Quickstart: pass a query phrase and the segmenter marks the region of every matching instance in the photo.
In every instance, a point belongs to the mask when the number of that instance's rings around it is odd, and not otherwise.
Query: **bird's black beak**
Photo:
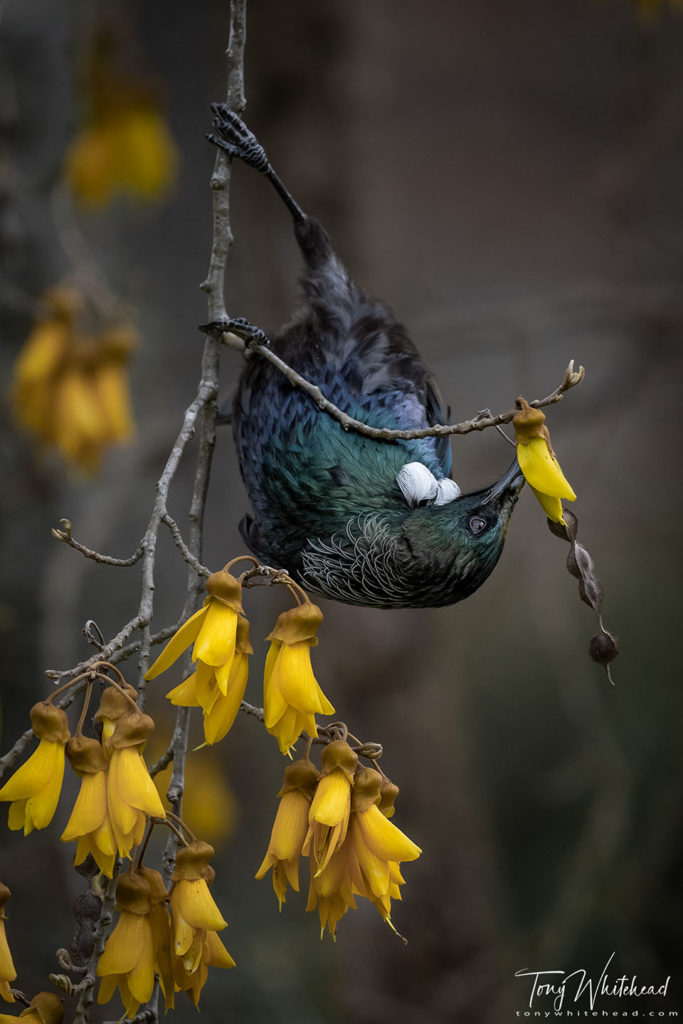
[[[508,497],[516,498],[524,482],[524,478],[516,457],[512,464],[499,480],[486,490],[482,499],[482,504],[487,504],[495,501],[507,496]]]

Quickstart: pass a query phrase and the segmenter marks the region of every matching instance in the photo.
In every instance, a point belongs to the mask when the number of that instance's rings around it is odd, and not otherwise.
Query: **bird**
[[[292,368],[317,386],[338,409],[371,426],[395,429],[421,429],[446,422],[435,378],[404,327],[385,304],[369,296],[350,278],[319,221],[305,214],[274,170],[257,138],[226,104],[215,104],[211,143],[266,176],[292,214],[294,234],[304,263],[302,286],[304,304],[293,320],[272,338],[245,319],[234,318],[205,325],[204,330],[235,333],[245,341],[246,363],[232,403],[233,432],[241,473],[254,512],[239,523],[242,537],[261,563],[284,570],[308,592],[343,603],[387,609],[448,606],[471,596],[489,576],[499,560],[513,509],[524,480],[516,459],[493,485],[464,495],[452,476],[449,438],[432,436],[411,440],[378,440],[347,429],[268,361],[249,351],[250,341],[265,343]]]

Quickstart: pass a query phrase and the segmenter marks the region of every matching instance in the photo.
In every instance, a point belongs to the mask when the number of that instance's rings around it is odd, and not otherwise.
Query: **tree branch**
[[[265,359],[275,366],[292,385],[300,388],[311,396],[320,409],[339,422],[344,430],[352,430],[362,435],[379,440],[409,440],[430,437],[442,437],[479,431],[511,422],[518,409],[495,415],[478,415],[468,420],[452,424],[437,424],[426,428],[405,430],[373,427],[348,415],[328,399],[319,387],[300,374],[282,359],[266,344],[252,341],[246,342],[231,330],[221,331],[217,325],[217,332],[228,347],[240,350],[249,356],[256,355]],[[584,379],[585,369],[581,365],[575,372],[573,359],[565,371],[562,382],[546,397],[528,403],[535,408],[546,407],[562,399],[564,394]],[[212,328],[221,321],[219,317],[206,326]]]

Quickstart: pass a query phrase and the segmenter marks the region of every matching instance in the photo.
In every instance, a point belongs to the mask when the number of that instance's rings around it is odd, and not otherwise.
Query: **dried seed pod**
[[[567,541],[571,546],[566,561],[567,571],[578,580],[579,595],[582,601],[594,610],[598,619],[599,630],[590,641],[589,652],[592,659],[605,667],[609,680],[613,683],[609,666],[618,653],[618,639],[603,628],[601,615],[605,589],[597,578],[592,557],[586,548],[577,542],[578,519],[574,513],[564,509],[565,524],[548,520],[548,526],[552,534]]]

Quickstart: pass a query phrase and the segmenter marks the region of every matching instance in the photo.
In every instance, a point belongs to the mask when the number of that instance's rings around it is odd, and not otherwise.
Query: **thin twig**
[[[256,354],[273,364],[292,385],[299,387],[311,396],[320,409],[339,422],[345,431],[351,430],[368,437],[380,440],[406,440],[461,435],[511,422],[518,410],[514,409],[501,414],[484,416],[478,414],[472,418],[455,424],[439,424],[419,429],[394,429],[373,427],[348,415],[328,399],[319,387],[300,374],[281,358],[267,345],[253,341],[248,344],[231,332],[224,332],[219,335],[230,348],[238,348],[249,355]],[[574,371],[574,360],[570,360],[562,381],[548,396],[528,403],[535,408],[542,408],[560,401],[566,392],[580,383],[585,375],[584,366]],[[219,323],[221,318],[217,317],[210,323]]]
[[[131,567],[139,561],[143,554],[142,543],[133,555],[124,559],[106,555],[88,548],[73,538],[72,533],[72,524],[68,518],[60,518],[61,530],[54,528],[50,532],[54,538],[66,544],[81,553],[86,557],[102,564],[119,567]]]
[[[189,517],[190,533],[187,549],[197,563],[201,558],[204,515],[214,446],[217,409],[215,399],[218,392],[219,340],[209,335],[205,342],[202,360],[202,378],[211,388],[212,394],[203,405],[199,434],[199,449]],[[226,319],[224,292],[227,258],[233,239],[230,222],[230,198],[231,162],[222,150],[218,150],[210,183],[213,197],[213,237],[208,273],[200,288],[206,292],[209,320]],[[246,36],[246,0],[230,0],[229,40],[226,53],[228,78],[226,103],[239,114],[245,109],[243,65]],[[189,709],[180,707],[177,712],[174,733],[171,743],[173,768],[167,795],[174,813],[180,816],[185,782],[185,763],[189,734]],[[184,616],[189,616],[198,606],[204,591],[203,581],[190,562]],[[162,857],[165,877],[170,880],[177,849],[177,840],[170,835]]]
[[[181,552],[184,558],[192,568],[197,575],[204,577],[209,577],[212,571],[198,561],[192,553],[182,537],[179,527],[173,518],[166,512],[162,517],[162,521],[169,529],[176,545]]]

